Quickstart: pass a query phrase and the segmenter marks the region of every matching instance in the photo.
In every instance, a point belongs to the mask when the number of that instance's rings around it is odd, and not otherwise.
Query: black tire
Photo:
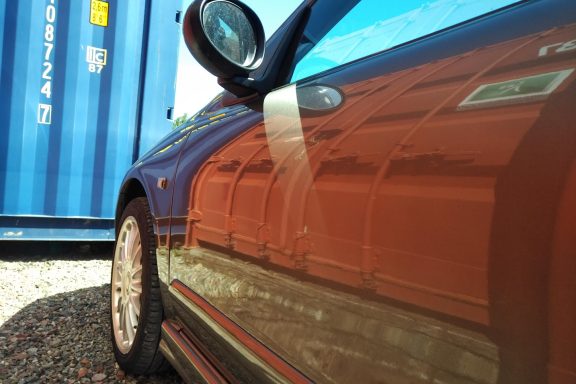
[[[126,372],[133,374],[149,374],[165,370],[170,366],[159,350],[163,312],[156,259],[156,243],[153,231],[153,223],[147,199],[141,197],[133,200],[128,204],[123,213],[120,222],[120,226],[117,231],[111,277],[111,337],[115,357],[120,367]],[[139,315],[131,331],[135,330],[129,342],[122,340],[124,332],[117,329],[122,317],[119,302],[129,302],[131,299],[122,299],[122,289],[117,286],[119,275],[126,275],[126,273],[113,271],[124,271],[126,267],[119,260],[122,248],[127,249],[126,240],[127,235],[124,225],[132,230],[136,228],[140,236],[141,254],[141,292],[139,296]],[[129,272],[133,276],[133,268]]]

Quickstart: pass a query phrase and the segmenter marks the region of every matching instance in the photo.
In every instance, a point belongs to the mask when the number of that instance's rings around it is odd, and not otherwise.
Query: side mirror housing
[[[237,0],[195,0],[189,7],[184,18],[183,29],[184,38],[187,46],[194,57],[204,68],[217,77],[220,85],[236,95],[241,97],[254,92],[250,87],[250,81],[249,74],[260,66],[264,57],[265,39],[263,26],[257,15],[248,6]]]

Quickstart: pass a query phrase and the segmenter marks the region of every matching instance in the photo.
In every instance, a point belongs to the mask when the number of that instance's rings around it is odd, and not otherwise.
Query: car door
[[[382,12],[381,1],[317,1],[310,5],[311,12],[283,83],[268,93],[245,102],[231,101],[229,95],[193,124],[178,166],[173,200],[168,279],[173,300],[166,310],[170,325],[209,359],[222,378],[244,382],[409,382],[538,383],[573,378],[574,347],[565,346],[576,334],[563,320],[576,304],[551,299],[575,290],[572,282],[554,289],[557,265],[570,265],[572,251],[557,253],[559,237],[567,227],[555,212],[573,200],[566,191],[573,177],[576,134],[574,127],[576,11],[571,1],[464,1],[406,2]]]

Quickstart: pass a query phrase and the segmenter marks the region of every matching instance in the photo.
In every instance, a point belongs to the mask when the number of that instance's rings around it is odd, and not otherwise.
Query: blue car
[[[187,383],[576,383],[576,20],[576,3],[572,0],[402,0],[305,0],[267,41],[258,15],[238,0],[194,0],[185,15],[183,31],[190,52],[217,80],[225,91],[133,165],[125,177],[116,208],[116,239],[111,288],[112,341],[118,365],[131,374],[160,372],[172,365]]]

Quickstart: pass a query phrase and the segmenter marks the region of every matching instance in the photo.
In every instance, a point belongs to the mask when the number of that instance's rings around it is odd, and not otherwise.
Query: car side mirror
[[[263,26],[257,15],[248,6],[237,0],[195,0],[189,7],[184,18],[183,29],[184,38],[188,48],[196,60],[208,71],[219,78],[219,83],[236,95],[241,96],[246,92],[244,85],[249,83],[249,74],[260,66],[264,57],[265,39]],[[225,85],[230,83],[235,84],[229,88]]]

